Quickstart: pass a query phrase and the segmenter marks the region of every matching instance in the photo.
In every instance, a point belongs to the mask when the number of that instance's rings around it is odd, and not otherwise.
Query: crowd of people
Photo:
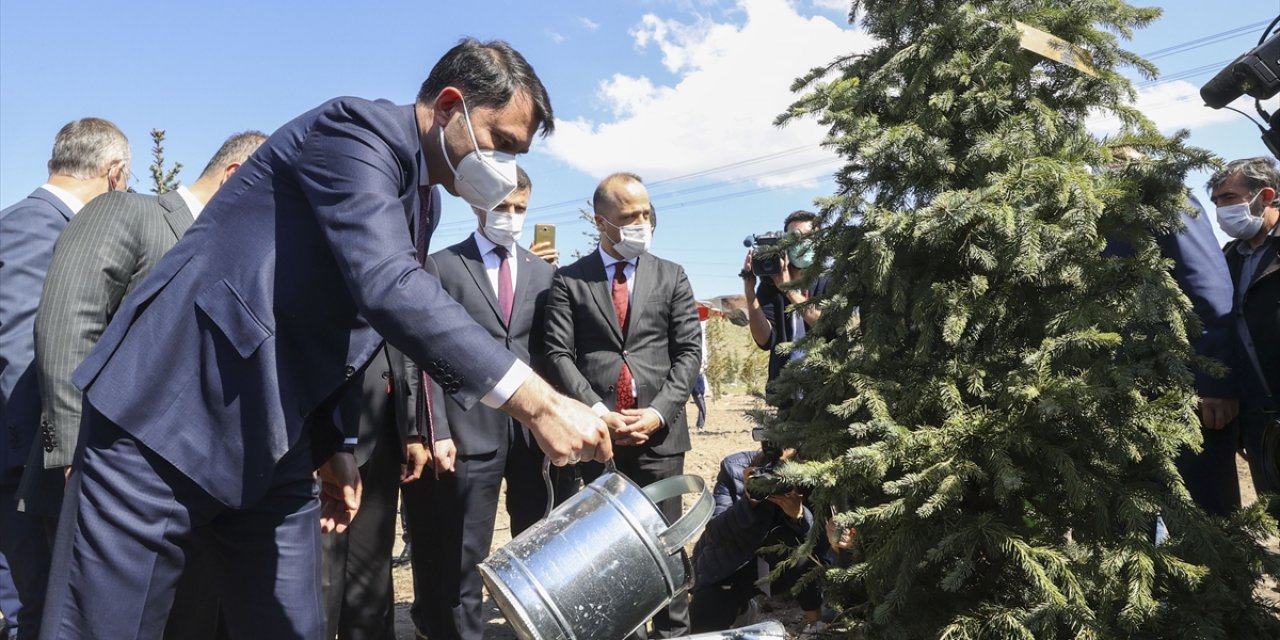
[[[682,473],[690,442],[686,400],[702,393],[705,343],[692,290],[682,267],[649,253],[656,215],[642,178],[624,171],[602,179],[591,198],[599,247],[568,265],[549,243],[521,246],[533,182],[515,160],[555,124],[547,91],[528,62],[506,43],[465,40],[443,55],[409,106],[345,97],[326,102],[268,135],[252,130],[230,136],[194,182],[153,198],[127,190],[131,157],[128,139],[108,120],[83,117],[56,134],[46,184],[0,213],[0,520],[0,612],[16,638],[395,638],[391,556],[400,502],[410,543],[415,599],[410,615],[421,638],[482,638],[480,561],[489,553],[502,483],[514,534],[536,522],[551,504],[603,473],[606,460],[641,486]],[[1220,251],[1205,215],[1185,217],[1185,230],[1160,241],[1205,328],[1196,350],[1230,365],[1230,377],[1198,376],[1206,447],[1179,460],[1193,496],[1209,511],[1226,514],[1240,505],[1233,455],[1243,447],[1261,491],[1280,488],[1263,463],[1263,435],[1280,389],[1279,173],[1268,158],[1228,163],[1208,184],[1220,226],[1236,240]],[[749,475],[795,451],[731,455],[721,466],[715,515],[695,550],[693,595],[679,594],[636,637],[673,637],[724,628],[745,611],[762,577],[763,547],[801,540],[816,520],[797,489],[753,495]],[[759,255],[748,254],[741,273],[752,338],[770,352],[769,380],[802,353],[780,346],[798,341],[818,321],[829,278],[811,273],[814,214],[798,210],[783,221],[792,240],[764,275]],[[477,231],[453,246],[432,250],[429,242],[440,217],[441,188],[472,206]],[[807,622],[821,626],[821,594],[811,587],[799,594]],[[850,534],[827,531],[828,553],[848,547]],[[678,498],[659,505],[670,522],[680,517]],[[543,460],[555,464],[550,485],[543,483]]]

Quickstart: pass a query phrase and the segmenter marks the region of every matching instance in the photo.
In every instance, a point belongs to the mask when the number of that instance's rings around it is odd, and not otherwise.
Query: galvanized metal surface
[[[606,473],[555,509],[550,514],[487,558],[479,568],[492,596],[518,636],[524,640],[622,640],[687,587],[691,577],[679,549],[705,526],[714,503],[702,477],[680,476],[656,483],[643,490],[619,473]],[[670,527],[654,503],[670,496],[698,492],[694,507]]]

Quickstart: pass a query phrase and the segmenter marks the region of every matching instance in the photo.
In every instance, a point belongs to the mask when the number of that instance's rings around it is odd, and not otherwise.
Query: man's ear
[[[1264,208],[1273,207],[1274,205],[1277,194],[1277,190],[1271,187],[1264,187],[1260,192],[1260,198],[1264,204]]]
[[[220,187],[225,184],[240,167],[242,163],[236,162],[228,163],[225,168],[219,184]]]
[[[462,93],[456,88],[448,85],[439,92],[432,104],[433,116],[439,126],[443,128],[448,122],[453,111],[460,106],[462,99]]]

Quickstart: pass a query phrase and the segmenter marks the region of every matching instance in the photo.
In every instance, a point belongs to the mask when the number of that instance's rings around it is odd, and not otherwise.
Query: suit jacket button
[[[351,366],[346,366],[344,370],[344,374],[346,378],[351,378],[355,373],[355,368]]]
[[[611,393],[615,391],[615,387],[612,385],[610,385],[607,390],[607,391]]]
[[[390,379],[390,372],[384,370],[381,374],[381,379],[386,380]]]
[[[624,357],[628,357],[630,355],[629,352],[630,351],[625,350],[621,352]]]

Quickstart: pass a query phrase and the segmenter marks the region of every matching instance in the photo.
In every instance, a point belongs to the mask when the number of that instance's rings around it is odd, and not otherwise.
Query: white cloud
[[[1180,80],[1161,83],[1138,89],[1135,106],[1154,122],[1160,131],[1167,134],[1179,129],[1194,129],[1242,117],[1225,109],[1215,110],[1205,106],[1200,96],[1198,86]],[[1113,115],[1099,116],[1090,119],[1088,125],[1090,130],[1099,135],[1115,133],[1120,129],[1120,120]],[[1243,110],[1251,108],[1252,99],[1235,101],[1231,106]]]
[[[599,30],[600,24],[586,17],[579,17],[577,20],[578,24],[584,28],[590,31],[594,31]]]
[[[842,12],[847,15],[852,5],[851,0],[813,0],[812,4],[817,8]]]
[[[795,78],[844,54],[868,48],[871,39],[859,32],[838,26],[825,17],[801,17],[787,0],[738,0],[738,9],[745,18],[743,24],[718,23],[703,17],[687,23],[647,14],[631,32],[637,47],[643,50],[654,47],[661,53],[663,66],[678,77],[670,86],[657,84],[649,77],[617,74],[600,82],[597,97],[610,116],[597,120],[581,117],[557,122],[556,132],[544,149],[575,168],[596,177],[620,170],[634,171],[651,181],[698,172],[780,152],[791,152],[765,162],[750,163],[717,173],[712,177],[729,181],[749,180],[762,185],[777,185],[815,177],[838,166],[836,155],[817,148],[826,131],[812,120],[797,121],[780,130],[771,122],[798,97],[789,90]]]
[[[558,45],[562,43],[566,40],[565,36],[557,32],[550,30],[546,30],[545,33],[547,36],[553,43]]]

